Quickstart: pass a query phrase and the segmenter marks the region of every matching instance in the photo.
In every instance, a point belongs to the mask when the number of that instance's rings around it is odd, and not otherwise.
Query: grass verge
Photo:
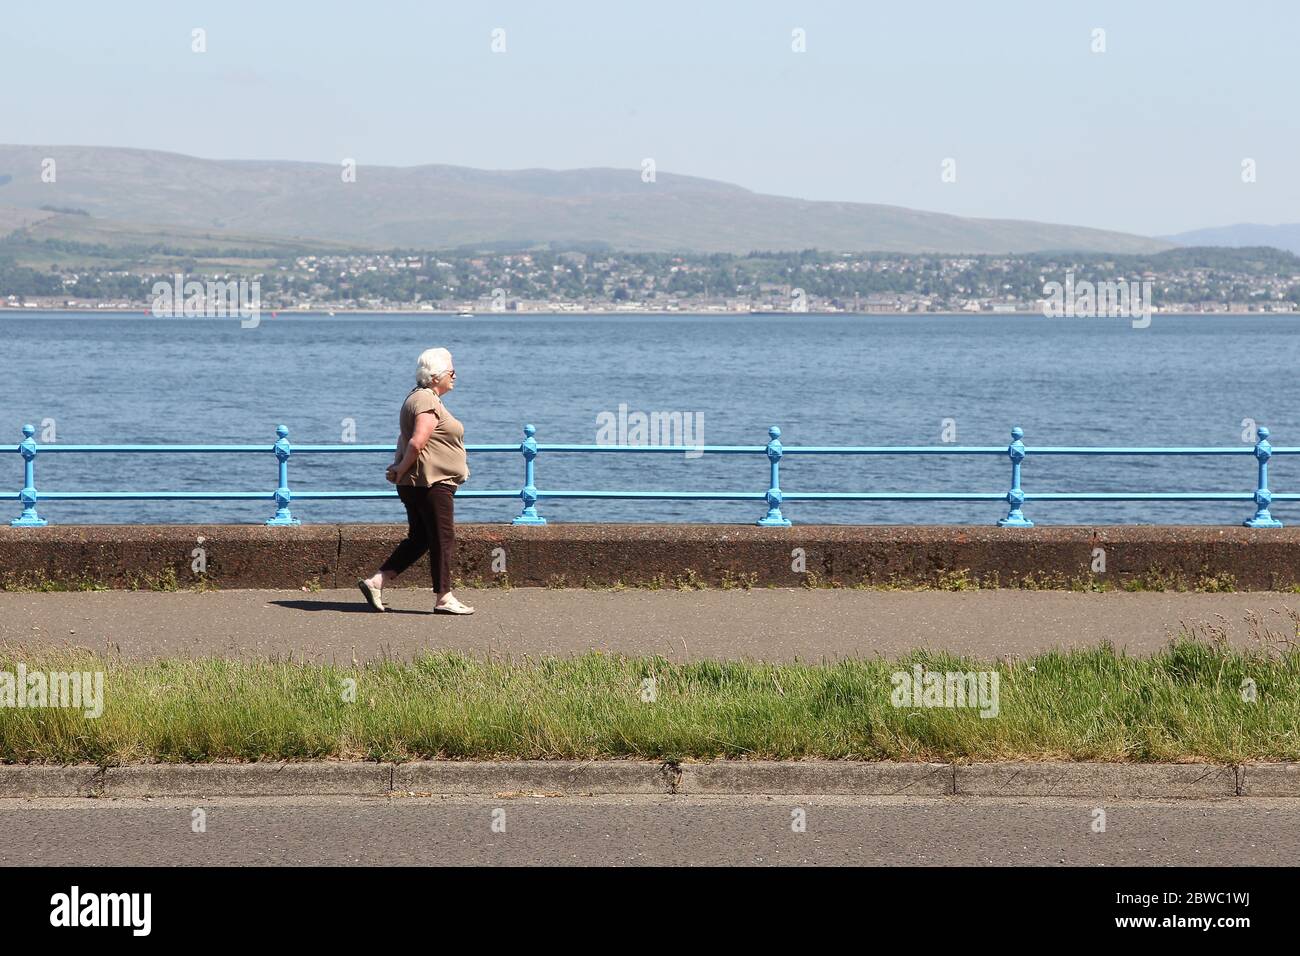
[[[857,660],[826,664],[698,661],[684,664],[595,653],[566,658],[487,660],[451,653],[353,666],[276,661],[174,660],[127,662],[80,653],[0,649],[0,761],[113,764],[146,761],[470,758],[552,759],[633,758],[672,760],[699,758],[958,760],[1050,759],[1124,761],[1300,760],[1300,651],[1293,646],[1244,650],[1185,636],[1152,657],[1129,657],[1107,646],[991,663],[921,651],[895,661]],[[893,706],[891,675],[919,665],[927,672],[996,671],[999,685],[998,716],[983,718],[975,708]],[[104,671],[103,716],[88,719],[79,709],[10,707],[4,701],[4,674],[14,675],[20,662],[33,672]]]

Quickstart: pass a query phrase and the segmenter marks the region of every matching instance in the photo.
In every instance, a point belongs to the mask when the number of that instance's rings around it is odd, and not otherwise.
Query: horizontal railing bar
[[[679,491],[547,491],[538,489],[537,494],[538,498],[559,498],[605,500],[615,499],[636,500],[641,499],[658,500],[764,500],[764,492],[744,491],[699,492]]]
[[[929,446],[786,446],[782,445],[782,454],[851,455],[935,454],[972,455],[996,455],[1007,456],[1007,446],[957,446],[951,445]],[[758,451],[766,451],[761,446]]]
[[[608,453],[629,452],[652,453],[674,453],[678,454],[704,452],[715,454],[761,454],[766,452],[765,446],[731,446],[717,445],[713,446],[684,444],[674,445],[561,444],[537,443],[538,452],[579,453]],[[513,449],[518,452],[518,446]]]
[[[174,444],[128,444],[106,445],[66,444],[41,444],[38,449],[41,456],[58,453],[251,453],[265,455],[274,451],[273,442],[261,445],[196,445]]]
[[[291,447],[294,456],[300,453],[381,453],[394,454],[397,443],[364,445],[354,444],[295,444]],[[465,446],[467,452],[486,453],[498,453],[507,452],[519,454],[521,447],[517,444],[471,444]]]
[[[63,453],[242,453],[263,455],[274,452],[273,442],[262,445],[198,445],[164,444],[151,445],[137,444],[96,445],[74,444],[43,444],[39,446],[39,454]],[[294,455],[306,452],[323,453],[394,453],[395,443],[380,445],[343,444],[335,445],[293,445],[292,451]],[[519,444],[506,445],[468,445],[466,451],[479,452],[508,452],[519,453]],[[19,446],[12,446],[15,451]]]
[[[1246,501],[1254,499],[1251,492],[1117,492],[1037,493],[1023,492],[1026,501],[1160,501]],[[1007,493],[889,492],[792,492],[782,491],[783,501],[800,500],[878,500],[901,501],[911,500],[942,501],[1007,501]],[[1272,500],[1300,500],[1300,494],[1273,493]],[[548,493],[539,491],[539,497],[549,497]]]
[[[960,492],[947,493],[940,492],[790,492],[782,491],[782,501],[803,500],[803,501],[832,500],[850,501],[857,500],[893,500],[898,501],[915,500],[937,501],[941,500],[960,501],[1006,501],[1006,493]]]
[[[1025,492],[1026,501],[1248,501],[1254,497],[1248,492]],[[96,491],[42,491],[41,500],[265,500],[275,498],[272,492],[215,491],[211,492],[157,491],[120,492]],[[782,492],[782,500],[795,501],[835,500],[840,501],[869,500],[894,501],[1004,501],[1008,495],[1002,492]],[[764,500],[765,493],[750,491],[697,492],[693,491],[647,491],[547,490],[537,489],[538,498],[700,500]],[[294,490],[293,499],[339,500],[393,498],[397,491],[388,490],[329,491]],[[457,498],[520,498],[520,491],[513,489],[463,489],[457,492]],[[1300,500],[1300,493],[1273,493],[1272,500]]]
[[[355,491],[307,491],[293,490],[292,495],[293,500],[306,499],[332,499],[336,500],[393,498],[397,496],[397,492],[393,490]],[[456,494],[456,498],[505,498],[520,499],[520,491],[516,489],[510,490],[500,489],[459,489]]]
[[[270,500],[274,498],[274,492],[250,492],[228,491],[195,492],[143,491],[133,492],[87,491],[41,491],[40,500],[190,500]]]
[[[247,492],[225,491],[199,492],[163,491],[114,492],[86,491],[41,491],[40,500],[271,500],[275,498],[274,492]],[[396,490],[367,491],[293,491],[293,500],[304,499],[336,500],[393,498],[397,496]],[[458,497],[493,498],[520,498],[519,490],[474,489],[458,491]]]
[[[1048,446],[1044,447],[1026,446],[1027,457],[1042,455],[1236,455],[1254,456],[1254,446],[1228,447],[1164,447],[1160,448],[1085,446]],[[1272,454],[1300,453],[1300,448],[1272,448]]]
[[[40,454],[61,453],[230,453],[264,454],[275,451],[272,443],[261,445],[114,444],[93,445],[81,444],[40,444]],[[702,446],[680,445],[656,446],[592,445],[539,445],[538,452],[623,452],[680,453],[702,451],[712,453],[740,453],[763,454],[766,450],[765,446]],[[295,444],[291,447],[294,456],[304,453],[394,453],[395,444],[372,445],[354,444]],[[466,445],[466,451],[478,453],[519,453],[521,447],[517,444]],[[13,451],[19,451],[18,445],[8,446]],[[996,450],[1005,455],[1005,448]]]
[[[1254,499],[1251,492],[1116,492],[1037,493],[1024,492],[1026,501],[1225,501],[1246,501]],[[1287,499],[1287,495],[1273,494],[1274,500]]]
[[[39,445],[40,455],[59,453],[180,453],[265,454],[274,450],[273,443],[258,445],[130,444],[51,444]],[[783,446],[783,454],[848,455],[1007,455],[1006,446],[941,446]],[[1026,446],[1028,457],[1042,455],[1254,455],[1254,446],[1212,447]],[[580,453],[658,453],[765,454],[766,446],[544,444],[538,443],[538,452]],[[293,444],[293,453],[394,453],[395,444]],[[467,452],[490,453],[519,453],[519,444],[466,445]],[[1271,454],[1300,454],[1300,447],[1274,447]],[[10,444],[9,450],[17,452],[20,446]]]

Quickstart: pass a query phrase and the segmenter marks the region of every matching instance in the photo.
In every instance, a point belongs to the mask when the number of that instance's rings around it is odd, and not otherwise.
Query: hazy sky
[[[491,168],[614,166],[632,169],[651,156],[660,170],[727,180],[757,191],[808,198],[887,203],[972,216],[1028,218],[1156,234],[1230,223],[1300,221],[1300,108],[1295,64],[1300,5],[1293,2],[1048,2],[652,2],[276,2],[261,0],[9,3],[0,17],[0,142],[112,145],[160,149],[216,158],[275,158],[399,165],[445,163]],[[192,53],[192,29],[206,29],[207,52]],[[956,183],[940,181],[944,159],[956,159]],[[1256,182],[1242,182],[1242,160],[1255,160]],[[806,31],[806,53],[791,50],[794,29]],[[504,29],[505,53],[492,52],[492,30]],[[1096,28],[1104,29],[1105,53],[1092,53]]]

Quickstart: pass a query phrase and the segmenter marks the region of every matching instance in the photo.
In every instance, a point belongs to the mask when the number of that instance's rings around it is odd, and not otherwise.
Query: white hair
[[[417,361],[417,386],[426,387],[450,370],[452,366],[452,356],[446,348],[430,348],[420,354]]]

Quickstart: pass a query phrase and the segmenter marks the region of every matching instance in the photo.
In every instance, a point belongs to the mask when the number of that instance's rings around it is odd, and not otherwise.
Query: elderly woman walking
[[[372,608],[383,612],[382,590],[428,551],[436,600],[434,613],[467,615],[475,610],[456,599],[452,592],[451,568],[454,556],[454,496],[458,487],[469,477],[463,426],[442,403],[442,396],[454,388],[456,374],[449,350],[433,347],[420,354],[417,365],[416,387],[408,394],[400,410],[400,434],[394,463],[387,469],[386,479],[396,484],[398,494],[406,510],[409,529],[406,537],[372,577],[358,581],[358,587]]]

